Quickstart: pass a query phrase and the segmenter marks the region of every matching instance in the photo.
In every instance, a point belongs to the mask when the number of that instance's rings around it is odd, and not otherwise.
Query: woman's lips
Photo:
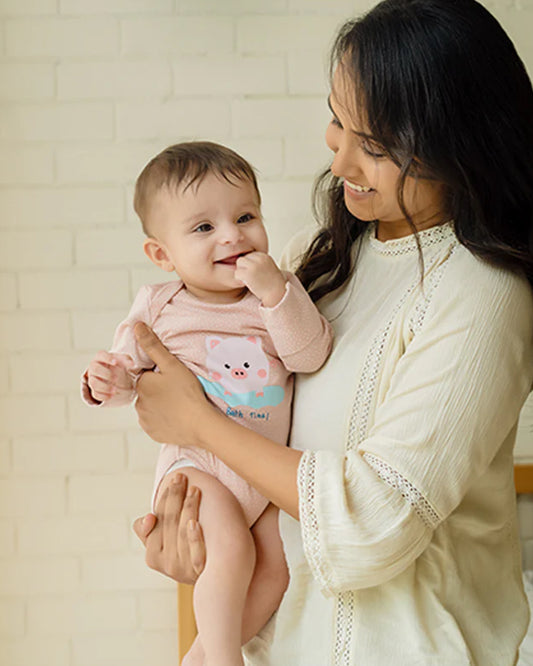
[[[344,182],[344,190],[347,195],[357,199],[366,198],[376,193],[376,191],[372,188],[353,183],[345,179]]]

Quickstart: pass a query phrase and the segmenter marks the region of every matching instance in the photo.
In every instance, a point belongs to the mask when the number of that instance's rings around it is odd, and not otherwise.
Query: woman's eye
[[[252,214],[248,213],[246,213],[238,218],[237,223],[240,224],[248,222],[253,219],[254,219],[254,216]]]
[[[194,229],[194,232],[203,233],[205,233],[209,231],[213,228],[211,224],[209,223],[203,223],[199,225]]]
[[[371,142],[367,141],[363,141],[361,144],[363,151],[368,155],[377,159],[386,157],[387,155],[384,149],[380,146]]]

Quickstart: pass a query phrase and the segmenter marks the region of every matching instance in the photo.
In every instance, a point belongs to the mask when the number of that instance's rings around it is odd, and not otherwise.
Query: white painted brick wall
[[[0,98],[3,102],[7,100],[18,101],[38,101],[49,100],[54,97],[55,83],[54,64],[38,64],[18,62],[0,65]]]
[[[533,570],[533,495],[527,495],[518,498],[518,511],[520,527],[520,533],[522,544],[522,562],[525,569]]]
[[[101,0],[0,0],[0,445],[0,663],[9,666],[135,666],[177,664],[175,586],[146,568],[140,544],[131,532],[131,521],[148,508],[157,448],[138,428],[133,409],[91,410],[79,401],[78,377],[95,350],[109,345],[113,331],[140,284],[171,278],[150,265],[141,250],[142,236],[131,206],[134,179],[148,159],[167,144],[192,137],[224,141],[244,154],[258,169],[273,254],[278,255],[290,235],[311,221],[309,201],[312,178],[329,161],[323,138],[327,117],[326,53],[336,26],[346,17],[372,6],[371,0]],[[529,67],[533,72],[533,4],[532,0],[486,0],[512,34]],[[533,519],[528,499],[520,502],[525,558],[533,566]]]
[[[70,228],[75,229],[83,225],[89,228],[121,224],[123,220],[125,203],[122,192],[117,188],[110,186],[104,188],[88,185],[83,188],[63,188],[54,186],[47,189],[42,187],[28,188],[9,187],[0,191],[0,208],[2,212],[2,228],[19,229],[23,228],[36,229]]]
[[[115,18],[96,18],[80,16],[73,18],[59,17],[47,18],[43,17],[7,19],[4,27],[6,56],[16,58],[57,58],[82,57],[93,58],[118,55],[120,22]]]
[[[16,147],[4,147],[0,156],[0,181],[5,185],[36,185],[43,184],[52,185],[54,178],[54,153],[51,147],[25,147],[20,145]]]

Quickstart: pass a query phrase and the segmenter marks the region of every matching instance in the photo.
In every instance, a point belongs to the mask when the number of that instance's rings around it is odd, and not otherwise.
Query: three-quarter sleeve
[[[471,487],[484,474],[505,441],[512,437],[521,407],[531,387],[533,375],[533,300],[529,284],[523,279],[475,260],[469,263],[468,285],[458,270],[437,285],[428,304],[418,314],[410,340],[393,360],[381,358],[374,387],[368,385],[366,399],[374,402],[364,435],[356,441],[347,440],[345,452],[306,450],[301,459],[298,476],[301,524],[305,554],[314,575],[325,594],[373,586],[388,581],[408,567],[427,547],[436,528],[459,505]],[[385,344],[379,353],[393,353]]]

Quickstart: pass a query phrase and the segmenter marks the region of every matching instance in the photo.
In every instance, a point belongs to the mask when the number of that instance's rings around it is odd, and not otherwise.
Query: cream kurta
[[[383,243],[376,240],[372,226],[362,240],[355,278],[340,293],[322,299],[322,312],[333,322],[336,338],[330,359],[318,373],[297,379],[290,445],[305,451],[299,467],[300,524],[285,514],[279,519],[292,580],[277,615],[275,634],[269,657],[267,648],[273,624],[247,646],[248,664],[267,666],[512,666],[527,626],[528,610],[522,586],[516,519],[512,453],[518,415],[533,380],[533,297],[527,281],[480,261],[458,243],[450,224],[420,233],[426,273],[421,291],[417,246],[413,236]]]

